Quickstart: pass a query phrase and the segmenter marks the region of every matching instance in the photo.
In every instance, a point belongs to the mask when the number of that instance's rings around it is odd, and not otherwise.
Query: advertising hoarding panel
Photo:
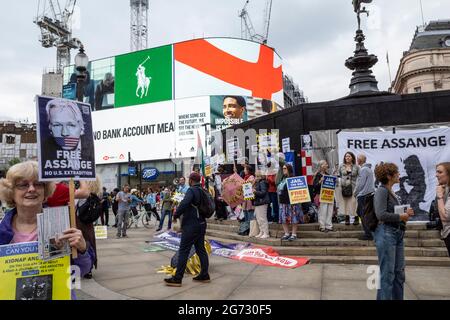
[[[273,49],[261,44],[240,39],[220,38],[213,39],[200,39],[174,44],[175,99],[197,96],[207,96],[229,94],[243,96],[249,96],[274,101],[280,106],[284,106],[282,71],[282,63],[280,58]]]
[[[131,152],[132,160],[137,161],[168,159],[174,148],[175,142],[175,123],[174,125],[175,114],[174,101],[161,102],[127,108],[123,108],[93,113],[93,121],[97,164],[120,163],[126,163],[128,160],[128,152]]]
[[[172,45],[169,45],[122,55],[116,57],[116,66],[115,70],[116,76],[116,88],[115,107],[124,107],[163,101],[172,100],[172,88],[173,84],[172,69]]]

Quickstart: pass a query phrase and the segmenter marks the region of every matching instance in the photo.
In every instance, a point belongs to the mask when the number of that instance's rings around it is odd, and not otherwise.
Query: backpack
[[[364,212],[363,219],[364,224],[368,227],[370,231],[374,232],[378,225],[378,219],[375,213],[374,206],[374,193],[370,193],[372,194],[367,195],[365,199],[365,201],[363,207]]]
[[[91,193],[84,203],[80,206],[77,205],[77,210],[80,221],[86,224],[94,223],[100,216],[102,211],[102,207],[101,200],[96,194]]]
[[[193,206],[198,210],[199,214],[205,218],[205,219],[209,218],[214,214],[215,210],[215,203],[214,199],[210,193],[206,191],[202,188],[197,188],[195,189],[200,190],[200,201],[198,206]]]

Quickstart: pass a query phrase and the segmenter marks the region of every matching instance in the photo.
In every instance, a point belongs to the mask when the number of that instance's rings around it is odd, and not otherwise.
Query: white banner
[[[401,183],[394,186],[394,190],[401,199],[403,204],[409,204],[415,210],[416,216],[411,220],[416,221],[425,221],[429,219],[428,214],[431,204],[435,197],[435,192],[437,181],[435,177],[435,169],[437,164],[450,161],[450,128],[439,129],[399,131],[395,134],[391,132],[342,132],[338,135],[339,149],[339,157],[342,161],[345,153],[349,151],[356,155],[365,154],[368,163],[372,164],[372,169],[381,162],[389,162],[394,163],[399,167]]]

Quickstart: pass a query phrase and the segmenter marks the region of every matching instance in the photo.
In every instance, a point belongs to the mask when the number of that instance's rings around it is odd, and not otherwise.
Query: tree
[[[10,168],[15,165],[21,163],[21,160],[17,158],[15,158],[13,159],[9,161],[8,160],[8,164],[9,168]]]

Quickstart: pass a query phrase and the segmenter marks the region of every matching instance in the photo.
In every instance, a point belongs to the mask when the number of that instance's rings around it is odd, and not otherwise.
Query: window
[[[8,136],[7,134],[6,139],[6,144],[15,144],[15,141],[16,137],[14,136]]]
[[[421,93],[422,91],[421,92],[421,87],[415,87],[414,89],[414,93]]]

